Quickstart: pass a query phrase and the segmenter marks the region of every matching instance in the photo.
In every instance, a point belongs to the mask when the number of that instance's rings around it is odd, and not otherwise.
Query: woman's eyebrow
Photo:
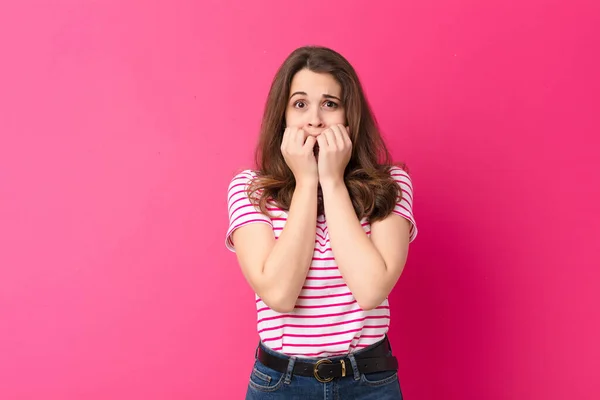
[[[338,97],[333,95],[327,94],[323,94],[323,98],[331,99],[335,99],[339,101],[341,101],[342,100]],[[292,93],[290,97],[291,98],[295,96],[296,95],[300,95],[307,96],[307,93],[302,91],[297,91],[293,93]]]
[[[300,95],[307,96],[307,93],[306,92],[298,91],[290,95],[290,99],[291,98],[296,95]]]
[[[337,99],[335,100],[341,101],[341,99],[336,96],[327,94],[324,94],[323,97],[326,98]]]

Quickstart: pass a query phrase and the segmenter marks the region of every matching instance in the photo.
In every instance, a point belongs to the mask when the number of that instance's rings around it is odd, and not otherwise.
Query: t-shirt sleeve
[[[235,247],[232,238],[233,232],[243,226],[253,223],[265,223],[273,226],[271,219],[260,211],[260,209],[252,204],[247,194],[247,189],[255,175],[251,171],[247,170],[235,176],[230,183],[228,189],[228,205],[229,225],[226,236],[226,248],[235,253]]]
[[[409,240],[409,243],[413,241],[417,235],[418,231],[413,212],[413,188],[411,179],[407,172],[398,167],[395,166],[391,168],[390,173],[393,178],[399,186],[401,190],[401,197],[394,207],[393,213],[401,216],[407,219],[411,224]]]

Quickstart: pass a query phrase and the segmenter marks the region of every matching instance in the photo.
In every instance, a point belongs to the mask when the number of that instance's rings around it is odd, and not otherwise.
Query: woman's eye
[[[298,108],[303,108],[305,107],[305,103],[302,101],[296,101],[294,104],[295,107]]]
[[[337,103],[336,103],[332,101],[327,101],[323,104],[328,108],[335,108],[337,107]]]

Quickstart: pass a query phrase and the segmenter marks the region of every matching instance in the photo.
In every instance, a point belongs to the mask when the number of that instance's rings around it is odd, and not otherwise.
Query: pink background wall
[[[235,171],[249,166],[268,84],[281,61],[294,47],[315,42],[337,48],[356,66],[395,157],[409,162],[413,176],[420,233],[411,250],[406,271],[392,295],[392,340],[400,361],[400,378],[406,399],[600,399],[599,291],[600,239],[598,59],[600,14],[595,1],[426,0],[377,2],[378,7],[337,2],[248,2],[236,7],[233,1],[61,1],[2,2],[0,15],[0,399],[242,399],[257,341],[253,298],[232,255],[225,250],[227,184]]]

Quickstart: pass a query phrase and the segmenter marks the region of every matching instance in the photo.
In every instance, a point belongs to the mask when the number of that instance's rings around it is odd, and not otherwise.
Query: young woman
[[[406,171],[392,164],[354,69],[345,58],[331,49],[313,46],[300,48],[291,53],[277,72],[268,95],[256,156],[257,169],[240,172],[230,183],[228,195],[229,227],[225,245],[235,252],[243,274],[255,293],[260,341],[246,399],[402,399],[395,360],[386,336],[391,318],[387,297],[401,275],[407,256],[409,244],[418,233],[412,211],[412,183]]]

